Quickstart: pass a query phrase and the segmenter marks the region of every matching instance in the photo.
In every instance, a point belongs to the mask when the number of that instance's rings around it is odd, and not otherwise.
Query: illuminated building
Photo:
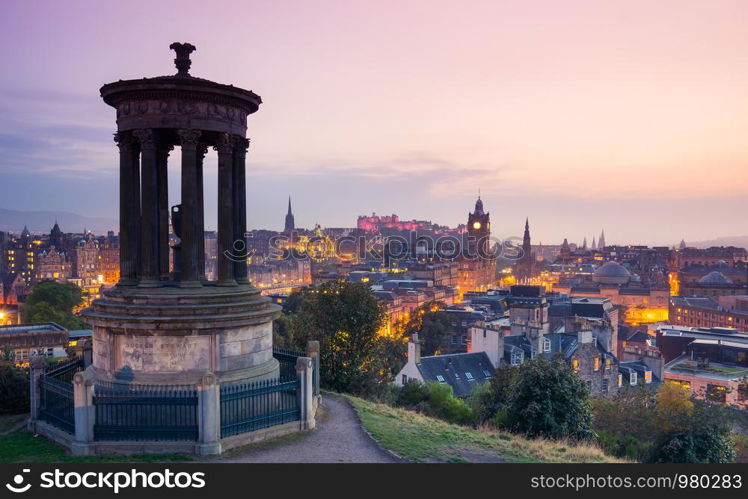
[[[669,323],[676,325],[695,327],[719,327],[736,328],[742,331],[748,331],[748,295],[728,295],[715,297],[711,296],[695,297],[670,297]]]
[[[497,284],[496,261],[490,247],[490,214],[483,209],[483,203],[479,196],[476,202],[474,211],[468,214],[468,221],[467,230],[463,239],[462,255],[459,261],[458,280],[459,295],[469,291],[484,291]]]
[[[19,275],[27,285],[31,285],[36,274],[36,261],[40,251],[41,239],[32,237],[27,227],[25,227],[18,238],[11,238],[7,245],[5,253],[5,268],[7,273]]]
[[[665,363],[664,375],[666,382],[685,388],[693,397],[748,410],[748,334],[725,328],[696,328],[681,326],[662,326],[657,329],[657,344],[663,356]]]
[[[732,266],[723,261],[713,265],[701,265],[697,264],[684,267],[678,272],[679,296],[713,296],[745,294],[748,290],[748,284],[746,280],[747,271],[745,267]]]
[[[66,329],[54,323],[36,323],[34,324],[23,324],[4,326],[0,326],[0,344],[14,353],[14,360],[18,365],[27,366],[32,355],[38,355],[53,358],[64,358],[68,356],[65,347],[68,342],[68,333]]]
[[[604,297],[609,299],[613,305],[625,308],[623,319],[628,323],[633,324],[650,323],[666,321],[668,317],[669,291],[667,285],[660,283],[641,283],[639,276],[633,274],[617,262],[609,261],[597,269],[591,276],[586,275],[582,278],[570,278],[562,279],[553,286],[553,290],[562,293],[566,293],[575,297]]]
[[[119,281],[120,275],[120,270],[119,263],[120,253],[118,239],[111,230],[107,236],[101,239],[100,247],[99,272],[103,279],[102,284],[106,286],[113,286]]]
[[[68,261],[65,254],[58,251],[55,246],[51,246],[50,249],[39,253],[38,258],[37,268],[34,275],[33,282],[35,283],[44,280],[53,280],[59,282],[66,282],[68,278],[72,275],[71,265]]]
[[[357,228],[367,232],[380,233],[386,229],[392,229],[400,231],[413,231],[439,229],[448,229],[445,227],[439,226],[429,221],[412,220],[406,221],[401,221],[397,215],[393,214],[389,216],[379,216],[374,213],[370,216],[361,215],[357,218]]]
[[[715,265],[726,262],[729,266],[742,261],[748,261],[748,252],[745,248],[729,247],[712,247],[704,249],[686,247],[674,252],[673,259],[673,266],[678,269],[682,269],[687,266],[694,265]]]

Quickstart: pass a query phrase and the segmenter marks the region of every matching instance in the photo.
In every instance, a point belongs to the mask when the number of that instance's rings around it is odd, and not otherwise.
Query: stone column
[[[297,379],[299,380],[299,388],[297,394],[300,413],[300,430],[307,430],[315,428],[312,374],[312,359],[308,357],[298,357],[296,364]]]
[[[170,212],[168,200],[168,157],[171,150],[173,150],[173,146],[159,144],[157,151],[157,178],[158,200],[159,224],[158,230],[159,262],[159,276],[160,280],[170,280],[169,257],[169,220]]]
[[[27,426],[30,431],[35,432],[35,424],[38,419],[41,401],[39,384],[41,378],[45,371],[45,357],[36,355],[31,358],[29,378],[30,412],[29,418]]]
[[[201,132],[197,130],[178,130],[182,152],[181,185],[181,241],[180,245],[181,275],[180,287],[198,287],[202,285],[198,275],[198,236],[196,232],[198,219],[198,142]]]
[[[207,152],[207,145],[204,143],[199,143],[197,147],[197,193],[198,197],[197,210],[197,222],[196,233],[198,245],[197,257],[198,267],[198,276],[200,280],[206,280],[205,271],[205,255],[204,200],[203,168],[204,158]]]
[[[249,140],[243,137],[235,136],[233,163],[233,188],[234,194],[233,198],[234,208],[234,253],[242,258],[238,258],[234,263],[234,277],[238,284],[249,284],[248,277],[246,255],[247,257],[246,230],[246,168],[245,164],[246,158],[246,154],[249,144]]]
[[[140,279],[139,286],[150,287],[158,286],[159,270],[159,236],[158,232],[159,224],[158,185],[156,135],[153,130],[137,130],[132,134],[140,141],[141,153],[141,209],[140,254]]]
[[[318,403],[318,399],[320,394],[320,357],[319,353],[320,348],[319,341],[313,340],[307,341],[306,353],[308,357],[312,359],[313,377],[312,381],[313,387],[313,394],[315,398],[315,404]]]
[[[212,373],[206,373],[198,386],[199,399],[199,443],[197,447],[197,453],[201,455],[221,454],[220,433],[220,387],[217,383],[216,376]]]
[[[118,146],[120,155],[120,229],[119,233],[120,251],[120,285],[137,285],[138,271],[138,251],[140,210],[139,149],[138,143],[129,132],[117,132],[114,139]]]
[[[94,439],[95,408],[93,404],[94,382],[94,377],[92,371],[88,369],[84,371],[76,373],[73,379],[74,397],[74,407],[75,435],[70,450],[73,455],[87,455],[91,453],[90,444]]]
[[[218,263],[218,286],[236,286],[237,282],[234,278],[234,262],[233,253],[234,231],[233,218],[234,214],[233,191],[233,145],[229,134],[220,134],[216,148],[218,155],[218,249],[217,253]]]

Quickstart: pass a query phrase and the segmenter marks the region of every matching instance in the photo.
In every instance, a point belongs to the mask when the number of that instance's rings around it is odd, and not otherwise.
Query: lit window
[[[600,367],[600,359],[599,357],[595,357],[594,360],[594,371],[599,371]]]
[[[518,365],[522,362],[523,356],[522,352],[513,352],[511,356],[511,365],[517,366]]]
[[[572,367],[575,373],[579,371],[579,360],[575,359],[572,362]]]
[[[645,383],[651,383],[652,381],[652,371],[645,371]]]

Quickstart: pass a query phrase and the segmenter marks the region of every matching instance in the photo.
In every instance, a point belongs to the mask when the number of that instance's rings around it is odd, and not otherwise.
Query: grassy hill
[[[451,424],[410,411],[371,402],[351,396],[345,396],[357,412],[366,431],[384,448],[409,461],[422,462],[542,462],[565,463],[601,463],[624,462],[616,458],[605,455],[602,450],[593,445],[525,438],[519,435],[491,430],[479,430]]]

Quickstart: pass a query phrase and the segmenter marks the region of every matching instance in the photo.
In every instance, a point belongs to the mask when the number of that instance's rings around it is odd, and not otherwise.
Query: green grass
[[[454,425],[410,411],[371,402],[351,396],[343,395],[357,411],[364,427],[381,446],[410,461],[421,462],[543,462],[566,463],[605,463],[622,461],[604,454],[602,450],[594,445],[538,439],[528,439],[514,434],[484,429],[477,430],[472,428]]]
[[[192,459],[191,457],[177,454],[151,455],[134,455],[130,456],[118,455],[110,455],[79,457],[71,456],[61,447],[41,436],[36,437],[24,429],[20,429],[7,435],[0,436],[0,463],[41,463],[60,462],[64,463],[87,462],[91,463],[106,462],[153,462],[176,461],[187,461]]]

